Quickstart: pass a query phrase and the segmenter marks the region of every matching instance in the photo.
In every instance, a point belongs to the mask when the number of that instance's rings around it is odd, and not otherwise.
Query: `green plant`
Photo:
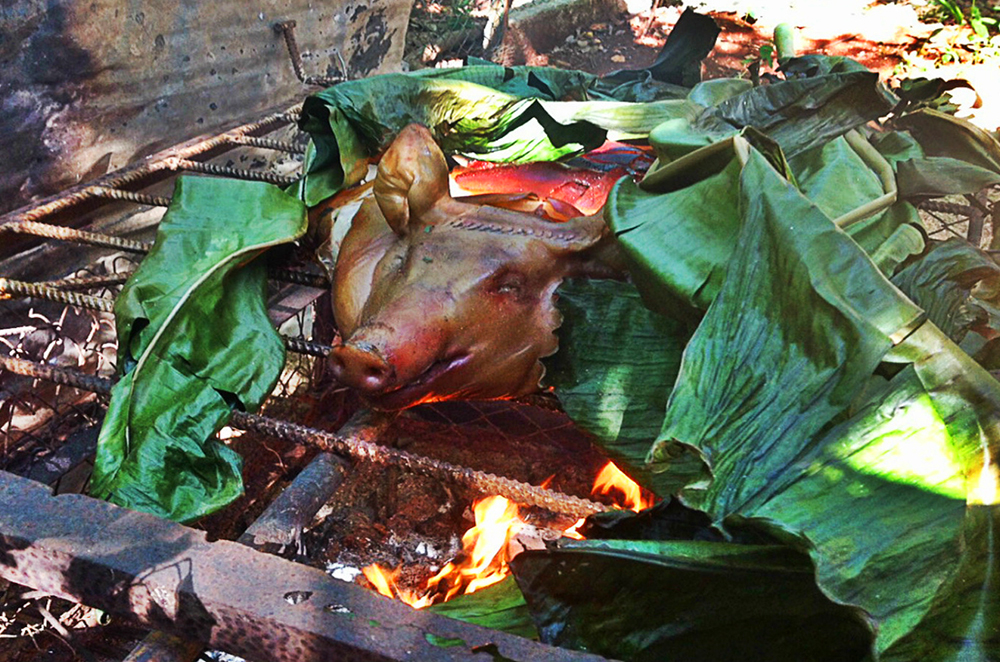
[[[969,26],[979,40],[988,40],[990,29],[997,29],[998,23],[996,18],[984,16],[974,0],[970,6],[968,16],[963,11],[960,5],[954,0],[931,0],[940,15],[944,18],[950,18],[960,25],[965,24]]]

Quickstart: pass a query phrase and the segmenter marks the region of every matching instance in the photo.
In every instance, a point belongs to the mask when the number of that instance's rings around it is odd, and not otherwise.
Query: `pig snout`
[[[375,347],[366,343],[356,344],[348,342],[334,347],[331,351],[329,359],[334,378],[341,383],[362,392],[376,392],[384,390],[390,384],[393,374],[393,368]]]

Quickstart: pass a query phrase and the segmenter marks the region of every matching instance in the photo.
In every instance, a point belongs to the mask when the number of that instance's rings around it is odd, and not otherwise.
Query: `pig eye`
[[[524,288],[524,278],[522,274],[512,271],[507,270],[500,273],[494,277],[491,289],[496,293],[514,296],[520,296]]]

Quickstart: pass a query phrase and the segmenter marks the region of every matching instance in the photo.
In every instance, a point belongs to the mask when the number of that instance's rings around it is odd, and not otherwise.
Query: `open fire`
[[[434,576],[428,580],[423,590],[412,590],[398,585],[396,581],[402,569],[387,570],[374,563],[364,568],[362,572],[380,594],[398,599],[418,609],[449,600],[454,597],[471,593],[499,582],[510,574],[509,563],[514,554],[512,543],[524,524],[516,504],[501,496],[489,496],[474,502],[475,525],[462,536],[462,550],[455,559],[447,564]],[[654,497],[629,478],[613,462],[608,462],[595,479],[592,495],[609,495],[618,506],[638,512],[653,505]],[[583,538],[576,530],[585,520],[581,519],[562,533],[566,537]]]

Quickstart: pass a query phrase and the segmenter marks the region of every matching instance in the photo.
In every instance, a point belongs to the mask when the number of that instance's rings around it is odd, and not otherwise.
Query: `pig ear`
[[[409,224],[416,223],[438,200],[448,195],[448,169],[444,155],[427,129],[419,124],[412,124],[403,129],[384,154],[379,164],[374,186],[374,197],[387,222],[396,234],[405,235]]]

